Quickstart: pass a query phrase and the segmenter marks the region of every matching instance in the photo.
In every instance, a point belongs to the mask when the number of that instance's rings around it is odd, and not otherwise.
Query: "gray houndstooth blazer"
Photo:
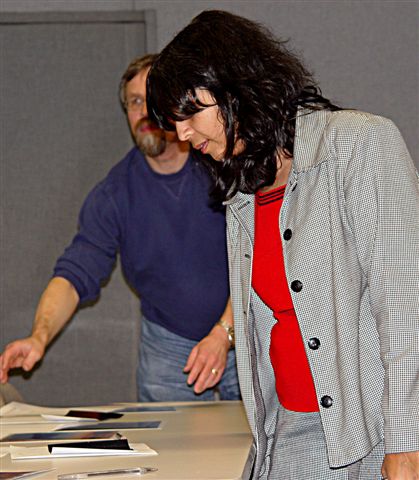
[[[419,207],[417,174],[401,135],[391,121],[366,113],[346,110],[335,112],[323,111],[313,112],[301,111],[297,120],[293,164],[286,189],[279,222],[283,243],[286,274],[316,389],[330,466],[335,467],[346,465],[363,457],[384,437],[386,453],[419,450],[419,359],[418,231]],[[274,433],[277,402],[273,372],[269,359],[270,331],[275,321],[270,310],[251,288],[254,204],[254,196],[239,193],[227,203],[227,234],[231,286],[236,336],[236,352],[241,389],[256,448],[255,477],[262,466]]]

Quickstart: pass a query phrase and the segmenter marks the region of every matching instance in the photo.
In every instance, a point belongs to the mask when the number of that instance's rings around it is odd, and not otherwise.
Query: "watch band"
[[[226,331],[230,345],[230,349],[235,347],[235,337],[234,326],[230,326],[225,320],[221,319],[216,323],[219,325]]]

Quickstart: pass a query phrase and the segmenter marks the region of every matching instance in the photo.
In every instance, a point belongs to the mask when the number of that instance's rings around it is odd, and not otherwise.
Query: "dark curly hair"
[[[274,183],[277,170],[277,155],[279,151],[290,157],[293,153],[296,111],[301,106],[311,110],[338,108],[322,96],[312,77],[295,54],[285,47],[285,42],[277,39],[264,27],[250,20],[224,11],[212,10],[203,12],[193,19],[164,49],[154,62],[147,79],[147,100],[149,115],[165,130],[174,130],[174,121],[182,121],[206,107],[196,96],[196,89],[205,88],[212,94],[222,116],[226,137],[226,149],[223,162],[210,161],[210,167],[215,177],[214,197],[221,199],[231,198],[236,192],[253,193],[260,188]],[[243,140],[244,150],[238,154],[232,154],[237,140]]]

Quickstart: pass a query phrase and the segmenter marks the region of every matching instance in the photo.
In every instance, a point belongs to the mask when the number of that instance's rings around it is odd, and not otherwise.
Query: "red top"
[[[272,311],[277,322],[271,330],[270,357],[276,380],[276,389],[279,401],[286,409],[302,412],[311,412],[319,410],[313,381],[287,282],[284,265],[282,245],[279,228],[279,215],[285,189],[285,185],[265,193],[258,192],[256,196],[255,209],[255,238],[252,279],[252,286],[259,296]]]

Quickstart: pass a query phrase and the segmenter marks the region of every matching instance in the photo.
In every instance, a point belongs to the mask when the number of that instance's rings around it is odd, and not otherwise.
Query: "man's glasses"
[[[134,112],[138,112],[142,109],[145,102],[144,98],[138,97],[133,97],[131,98],[130,98],[124,102],[125,109],[128,111]]]

